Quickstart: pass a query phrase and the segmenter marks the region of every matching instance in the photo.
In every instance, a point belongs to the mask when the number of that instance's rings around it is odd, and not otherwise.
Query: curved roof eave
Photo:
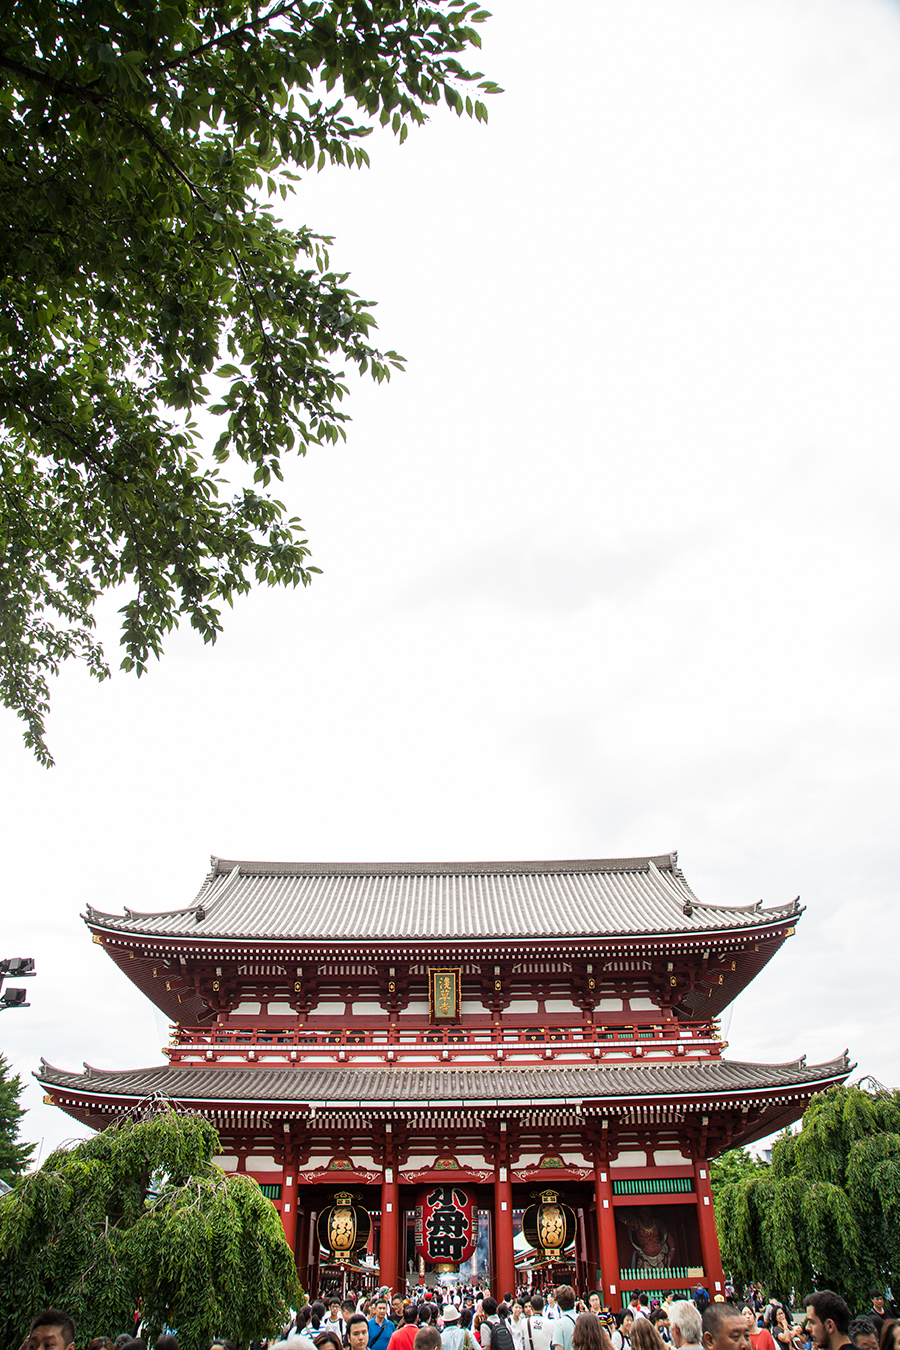
[[[563,1104],[582,1109],[595,1103],[599,1109],[651,1100],[722,1101],[770,1095],[777,1099],[790,1092],[812,1093],[845,1078],[853,1068],[846,1053],[820,1065],[806,1065],[803,1058],[776,1065],[724,1061],[698,1064],[687,1062],[666,1065],[544,1068],[452,1069],[332,1066],[265,1069],[262,1065],[175,1067],[163,1064],[124,1072],[108,1071],[85,1065],[83,1074],[73,1074],[42,1061],[42,1069],[34,1077],[46,1087],[97,1099],[140,1100],[156,1095],[169,1096],[185,1105],[215,1100],[240,1110],[261,1099],[273,1109],[287,1105],[302,1112],[308,1099],[320,1110],[384,1109],[395,1110],[428,1109],[458,1102],[481,1107],[511,1105],[541,1107]]]

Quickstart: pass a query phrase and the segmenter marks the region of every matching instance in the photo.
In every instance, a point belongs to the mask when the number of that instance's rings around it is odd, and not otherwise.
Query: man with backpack
[[[497,1322],[490,1325],[490,1319],[487,1320],[490,1327],[489,1334],[489,1343],[491,1350],[515,1350],[515,1343],[508,1322],[511,1312],[511,1305],[504,1300],[497,1309]]]
[[[498,1305],[496,1300],[489,1295],[485,1295],[481,1302],[481,1319],[478,1329],[479,1342],[483,1350],[488,1350],[492,1342],[493,1328],[500,1322],[497,1313]]]

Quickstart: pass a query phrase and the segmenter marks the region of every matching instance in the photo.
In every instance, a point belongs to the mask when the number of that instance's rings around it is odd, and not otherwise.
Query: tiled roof
[[[264,863],[216,859],[194,903],[181,909],[146,914],[126,909],[124,917],[88,909],[87,923],[108,931],[198,939],[239,938],[310,942],[369,942],[509,940],[722,933],[793,921],[801,911],[798,901],[763,911],[759,905],[728,907],[703,903],[693,894],[673,854],[639,858],[559,861],[466,863]]]
[[[793,1087],[825,1086],[846,1076],[851,1068],[846,1053],[831,1062],[809,1066],[802,1060],[775,1065],[730,1061],[695,1062],[594,1067],[469,1068],[314,1066],[162,1066],[118,1072],[86,1067],[84,1073],[69,1073],[43,1062],[38,1079],[44,1086],[100,1097],[118,1097],[139,1100],[159,1093],[183,1104],[214,1101],[224,1105],[245,1102],[300,1106],[305,1104],[377,1106],[446,1105],[505,1102],[528,1103],[601,1100],[608,1104],[618,1098],[713,1097],[720,1094],[782,1092]]]

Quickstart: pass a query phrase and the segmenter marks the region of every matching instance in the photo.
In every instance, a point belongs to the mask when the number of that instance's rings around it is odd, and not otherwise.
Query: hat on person
[[[451,1303],[444,1305],[443,1314],[443,1319],[445,1323],[449,1321],[457,1321],[460,1317],[460,1311],[458,1307]]]

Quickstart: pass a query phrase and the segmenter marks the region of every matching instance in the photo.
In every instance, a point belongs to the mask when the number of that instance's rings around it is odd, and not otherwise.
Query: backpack
[[[514,1341],[510,1330],[505,1321],[502,1319],[496,1323],[490,1324],[490,1350],[514,1350]]]

